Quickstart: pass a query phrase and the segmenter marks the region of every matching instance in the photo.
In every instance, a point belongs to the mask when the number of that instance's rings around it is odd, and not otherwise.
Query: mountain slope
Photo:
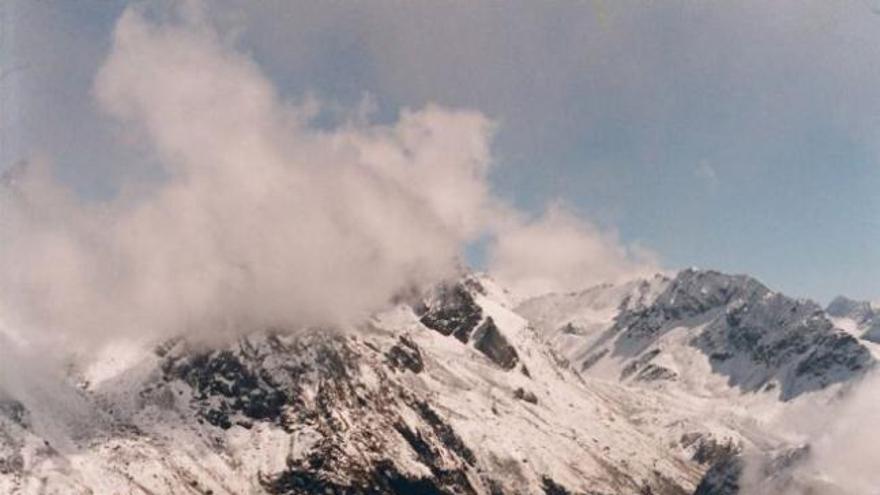
[[[698,482],[702,469],[690,466],[681,452],[672,451],[632,423],[633,405],[614,398],[627,395],[622,387],[603,384],[594,388],[557,362],[552,351],[541,347],[527,322],[484,294],[474,279],[468,287],[458,285],[479,317],[469,341],[424,326],[415,312],[403,306],[377,316],[368,325],[351,332],[312,331],[256,334],[219,349],[199,349],[183,341],[172,342],[127,371],[84,390],[71,389],[71,393],[98,408],[107,404],[108,420],[84,439],[75,424],[65,424],[67,449],[56,451],[23,448],[23,442],[40,442],[42,427],[16,427],[8,414],[1,426],[11,451],[2,478],[8,492],[90,493],[182,493],[324,493],[328,489],[338,493],[689,493]],[[17,402],[26,413],[38,419],[52,399]],[[448,294],[426,300],[449,304]]]

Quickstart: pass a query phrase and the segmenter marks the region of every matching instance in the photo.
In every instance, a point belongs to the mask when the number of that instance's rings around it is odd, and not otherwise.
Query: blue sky
[[[369,94],[377,107],[375,119],[393,121],[402,107],[420,107],[430,102],[479,110],[498,122],[492,184],[498,195],[535,214],[559,197],[583,216],[618,231],[622,240],[652,248],[666,267],[697,266],[753,274],[771,286],[795,295],[827,300],[838,293],[880,300],[880,49],[880,18],[871,2],[659,2],[587,2],[432,3],[368,2],[218,2],[211,5],[215,23],[236,36],[237,47],[251,55],[285,95],[295,99],[309,93],[349,109]],[[118,126],[98,113],[91,97],[92,78],[109,48],[112,26],[126,2],[56,2],[5,3],[6,29],[4,69],[14,70],[3,81],[4,166],[38,148],[55,158],[59,176],[87,196],[111,196],[121,176],[153,176],[151,163],[135,148],[120,145]],[[336,117],[332,105],[321,118],[331,126]]]

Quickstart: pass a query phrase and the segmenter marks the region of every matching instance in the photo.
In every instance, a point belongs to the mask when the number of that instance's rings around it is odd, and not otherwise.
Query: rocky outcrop
[[[513,369],[517,364],[519,359],[516,350],[507,340],[495,324],[491,317],[487,317],[474,334],[474,347],[485,355],[493,362],[502,368],[508,370]]]
[[[729,456],[715,463],[707,472],[695,490],[694,495],[736,495],[740,493],[740,477],[742,473],[744,465],[743,460],[738,456]]]
[[[483,318],[482,310],[476,303],[467,286],[462,283],[440,284],[420,303],[414,308],[422,323],[427,327],[447,336],[451,335],[463,343],[468,343],[473,331]]]
[[[453,284],[442,284],[429,293],[414,309],[423,325],[446,336],[452,336],[464,344],[471,344],[501,368],[508,370],[515,368],[519,360],[517,350],[500,331],[491,316],[487,316],[474,298],[483,291],[482,286],[472,278],[468,278]]]
[[[398,343],[392,346],[386,354],[389,365],[393,368],[398,369],[406,369],[415,373],[421,373],[424,369],[424,364],[421,351],[415,342],[411,339],[405,336],[401,336]]]

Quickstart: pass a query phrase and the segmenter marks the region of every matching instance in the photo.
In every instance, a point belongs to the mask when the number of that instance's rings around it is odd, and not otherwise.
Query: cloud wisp
[[[540,218],[512,222],[499,229],[495,241],[489,248],[489,271],[495,275],[501,283],[522,296],[582,289],[604,282],[619,282],[642,276],[648,276],[660,270],[656,256],[648,250],[621,244],[614,232],[606,231],[576,215],[559,203],[549,205]]]
[[[818,493],[832,495],[875,493],[880,483],[880,474],[876,469],[876,461],[880,453],[880,438],[870,426],[880,412],[878,397],[880,390],[880,375],[875,370],[851,387],[847,387],[828,402],[812,399],[798,403],[772,425],[774,430],[787,434],[803,447],[797,454],[778,452],[772,455],[752,453],[746,456],[745,468],[740,481],[742,493],[752,495],[769,495],[773,494],[798,495]]]

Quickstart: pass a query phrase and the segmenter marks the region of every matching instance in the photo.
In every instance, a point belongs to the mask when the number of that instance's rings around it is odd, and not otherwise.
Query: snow
[[[830,317],[831,320],[837,328],[838,328],[857,338],[861,337],[862,331],[859,327],[859,324],[854,319],[847,317]]]

